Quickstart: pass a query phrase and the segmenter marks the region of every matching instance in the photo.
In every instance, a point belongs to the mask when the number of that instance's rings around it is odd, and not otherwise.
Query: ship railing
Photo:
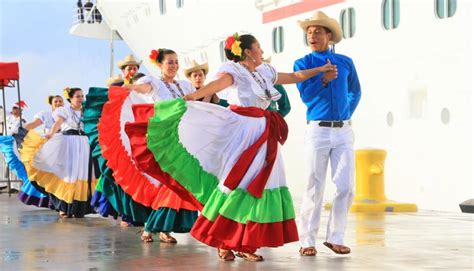
[[[73,10],[73,15],[72,17],[73,21],[73,25],[82,24],[98,24],[102,23],[102,16],[99,10],[95,4],[91,7],[87,7],[77,8]]]

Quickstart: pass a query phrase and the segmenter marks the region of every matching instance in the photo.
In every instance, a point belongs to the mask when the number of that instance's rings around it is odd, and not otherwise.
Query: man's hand
[[[328,83],[333,80],[337,78],[338,74],[337,66],[336,65],[332,65],[333,69],[325,72],[322,78],[323,83],[327,84]],[[327,65],[330,65],[331,63],[329,59],[328,58],[326,66]]]
[[[320,71],[323,72],[327,72],[337,70],[337,66],[332,64],[329,59],[328,59],[326,64],[320,67]]]

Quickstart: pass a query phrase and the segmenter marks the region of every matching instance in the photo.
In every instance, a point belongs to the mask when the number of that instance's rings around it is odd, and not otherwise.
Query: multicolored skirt
[[[279,146],[275,149],[274,158],[268,177],[263,184],[259,193],[252,192],[255,186],[253,182],[260,176],[268,163],[267,142],[260,142],[264,133],[268,133],[269,122],[263,117],[254,117],[244,116],[216,105],[199,102],[187,102],[180,99],[156,103],[154,117],[149,120],[147,134],[148,147],[163,170],[189,191],[204,207],[191,232],[195,238],[211,246],[246,252],[252,252],[261,247],[275,247],[298,240],[293,203],[286,181],[283,160],[279,151]],[[238,168],[243,156],[257,143],[261,144],[244,168]],[[236,172],[240,172],[241,176],[235,179],[232,187],[226,181],[232,179]]]
[[[0,150],[3,154],[5,161],[10,169],[23,183],[19,192],[18,196],[19,200],[27,205],[31,205],[39,207],[49,207],[49,199],[48,195],[43,194],[34,187],[28,178],[24,165],[19,158],[15,140],[12,136],[0,136]]]
[[[55,134],[51,139],[47,140],[35,131],[31,130],[26,136],[20,151],[20,156],[25,166],[28,177],[35,186],[41,187],[44,191],[55,197],[53,202],[55,210],[65,212],[68,216],[81,217],[94,211],[90,206],[90,200],[96,185],[96,181],[92,173],[90,162],[90,149],[87,137],[79,135],[66,135],[59,133]]]
[[[293,201],[287,186],[283,162],[278,145],[274,144],[271,150],[264,136],[272,133],[273,115],[260,109],[266,116],[259,117],[242,115],[217,105],[199,102],[186,102],[180,99],[155,103],[154,116],[149,119],[147,129],[147,147],[152,152],[162,171],[168,173],[178,184],[163,182],[185,197],[190,194],[204,207],[191,232],[196,239],[211,246],[245,252],[253,252],[260,247],[276,247],[298,240]],[[248,150],[255,151],[247,160],[242,158],[248,156]],[[269,178],[259,178],[266,170]],[[268,157],[273,157],[270,167]],[[256,179],[265,181],[254,184]],[[144,193],[154,194],[145,189]],[[229,186],[228,179],[233,180]],[[181,193],[183,187],[187,191]]]
[[[92,198],[91,203],[95,210],[100,214],[105,217],[111,216],[115,218],[119,216],[125,221],[129,222],[134,225],[141,225],[148,220],[151,209],[144,206],[136,202],[128,195],[124,191],[115,181],[113,176],[113,172],[107,165],[107,161],[102,155],[102,147],[99,143],[98,137],[99,137],[97,126],[101,117],[104,104],[108,101],[108,89],[94,87],[89,89],[84,106],[84,113],[83,120],[85,132],[88,137],[91,150],[91,156],[98,169],[96,172],[99,179],[95,192]]]

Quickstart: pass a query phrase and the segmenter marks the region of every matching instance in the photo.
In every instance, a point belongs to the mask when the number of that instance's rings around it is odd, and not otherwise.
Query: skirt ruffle
[[[115,210],[108,200],[106,196],[102,193],[102,187],[103,183],[101,178],[98,182],[96,188],[96,189],[91,199],[91,205],[95,211],[97,213],[104,217],[108,217],[110,216],[116,219],[119,215]]]
[[[39,207],[48,207],[49,201],[49,197],[39,191],[33,186],[28,178],[24,165],[19,158],[16,149],[15,143],[15,139],[11,136],[0,136],[0,150],[3,154],[5,161],[10,169],[23,183],[20,190],[18,194],[18,199],[22,202],[27,205],[31,205]]]
[[[119,88],[111,88],[109,92],[109,100],[104,107],[104,117],[101,118],[99,125],[99,140],[103,148],[103,154],[106,159],[108,158],[108,165],[113,169],[116,182],[135,200],[156,210],[162,207],[172,208],[176,210],[182,209],[197,210],[191,203],[185,201],[161,184],[162,180],[170,177],[162,172],[155,172],[154,176],[150,176],[148,171],[140,168],[140,164],[135,163],[132,156],[134,146],[130,145],[130,140],[124,129],[125,123],[127,119],[134,120],[132,109],[132,104],[136,101],[129,99],[129,93],[123,89]],[[138,152],[146,151],[144,148]],[[143,145],[138,147],[144,147]]]
[[[158,216],[164,209],[170,212],[180,213],[184,210],[195,211],[198,209],[192,204],[179,196],[160,182],[166,179],[170,179],[168,175],[162,172],[156,171],[152,173],[147,171],[140,167],[140,164],[133,160],[134,147],[132,141],[125,132],[124,126],[127,121],[136,121],[135,117],[140,118],[139,120],[143,120],[147,119],[147,115],[133,115],[132,107],[134,103],[145,101],[121,88],[111,88],[109,91],[109,100],[105,105],[103,109],[103,115],[98,126],[100,143],[103,147],[102,151],[103,155],[107,160],[107,165],[113,170],[116,181],[125,192],[131,196],[134,200],[152,208],[153,210],[146,224],[156,229],[175,229],[181,231],[185,230],[189,231],[190,227],[186,225],[179,226],[180,220],[180,216],[166,216],[166,221],[162,215]],[[155,161],[149,160],[155,164],[151,166],[155,169],[159,169]],[[142,145],[145,149],[141,149],[140,152],[146,151],[146,143]],[[171,223],[171,218],[177,218],[175,222]],[[197,217],[197,213],[193,217]]]
[[[90,205],[90,200],[96,184],[95,179],[89,179],[89,146],[86,138],[82,136],[68,136],[60,134],[56,134],[48,141],[41,137],[36,131],[30,131],[25,138],[20,154],[21,159],[24,163],[29,179],[34,183],[36,188],[41,187],[43,193],[49,193],[51,204],[56,210],[66,212],[69,216],[81,217],[93,211]]]
[[[99,135],[97,126],[102,113],[104,104],[108,101],[108,89],[104,88],[90,88],[87,97],[84,107],[84,115],[83,120],[86,134],[89,139],[89,143],[91,147],[91,156],[98,165],[98,171],[101,179],[97,186],[100,189],[94,193],[91,203],[96,211],[104,217],[111,216],[115,218],[121,216],[123,220],[129,222],[134,225],[140,225],[147,221],[151,209],[133,201],[130,196],[125,193],[119,185],[115,182],[112,170],[107,166],[107,162],[102,155],[102,150],[98,140]]]
[[[145,231],[153,233],[161,232],[165,232],[186,233],[190,231],[196,220],[198,215],[196,211],[194,211],[183,209],[177,211],[171,208],[163,207],[153,211],[150,216],[145,226]]]

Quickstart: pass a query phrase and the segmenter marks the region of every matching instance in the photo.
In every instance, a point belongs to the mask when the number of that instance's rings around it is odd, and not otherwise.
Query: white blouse
[[[218,73],[219,74],[225,73],[231,75],[233,79],[233,85],[218,93],[217,94],[220,98],[227,99],[229,104],[248,107],[249,106],[260,107],[258,108],[266,109],[271,103],[273,101],[280,99],[281,95],[274,87],[278,74],[274,67],[269,64],[265,63],[257,67],[255,72],[251,72],[242,65],[234,62],[226,62],[219,68]]]
[[[35,120],[38,119],[43,123],[44,127],[46,133],[51,129],[55,121],[53,117],[53,113],[50,111],[42,111],[34,115],[33,119]]]
[[[175,83],[169,83],[168,86],[160,79],[155,78],[151,76],[146,76],[139,79],[136,84],[150,84],[152,87],[152,91],[148,93],[142,95],[148,95],[152,102],[167,100],[174,99],[195,92],[196,90],[190,82],[182,80],[176,80]],[[177,85],[178,83],[183,93],[181,93]]]
[[[75,110],[73,109],[69,106],[66,107],[61,107],[56,109],[52,114],[54,119],[57,120],[59,116],[60,117],[64,119],[64,121],[61,126],[61,132],[66,131],[71,129],[80,130],[84,130],[84,126],[81,120],[82,116],[82,111],[80,110]]]

